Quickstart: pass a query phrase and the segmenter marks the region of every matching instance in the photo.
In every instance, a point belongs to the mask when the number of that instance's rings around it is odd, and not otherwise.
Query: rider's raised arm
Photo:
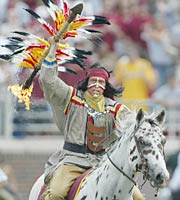
[[[47,56],[44,60],[40,71],[40,76],[39,78],[41,87],[43,91],[45,96],[49,102],[55,105],[60,105],[64,107],[66,106],[68,98],[69,99],[70,98],[73,88],[62,81],[58,76],[58,69],[56,57],[55,57],[57,46],[57,45],[52,38],[50,41],[51,46],[50,49],[50,50]]]

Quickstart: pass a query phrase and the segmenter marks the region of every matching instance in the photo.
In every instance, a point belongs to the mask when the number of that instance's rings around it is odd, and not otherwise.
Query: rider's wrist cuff
[[[57,61],[55,57],[53,56],[48,55],[44,60],[43,63],[46,65],[44,66],[50,67],[54,67],[57,63]]]

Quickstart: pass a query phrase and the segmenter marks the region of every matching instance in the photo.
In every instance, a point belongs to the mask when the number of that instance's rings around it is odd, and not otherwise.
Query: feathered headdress
[[[78,4],[70,9],[67,2],[65,0],[61,0],[61,8],[60,8],[50,0],[42,0],[48,11],[54,23],[54,26],[50,25],[48,22],[35,12],[29,9],[24,9],[36,19],[47,32],[51,36],[53,36],[55,41],[59,44],[56,53],[56,58],[60,67],[63,63],[70,62],[76,64],[83,68],[84,66],[83,59],[85,59],[87,55],[91,54],[91,52],[74,48],[67,43],[60,43],[59,40],[65,39],[69,37],[74,38],[78,36],[84,38],[89,38],[94,33],[101,33],[94,29],[86,29],[86,27],[95,24],[110,24],[108,20],[104,17],[100,16],[80,16],[83,8],[83,4]],[[30,76],[23,85],[16,85],[8,86],[12,93],[17,96],[20,103],[25,102],[26,109],[30,109],[30,99],[33,87],[32,83],[35,76],[40,69],[42,62],[47,55],[50,49],[50,45],[48,41],[37,36],[26,32],[18,31],[14,31],[15,36],[6,38],[8,39],[8,43],[2,46],[7,48],[13,52],[10,54],[0,55],[0,58],[6,60],[10,61],[18,66],[23,67],[29,68],[33,70]],[[73,70],[66,68],[61,67],[60,70],[68,72],[75,73]]]

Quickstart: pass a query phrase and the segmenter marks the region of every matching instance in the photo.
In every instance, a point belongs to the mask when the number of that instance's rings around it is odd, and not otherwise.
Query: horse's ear
[[[165,109],[162,109],[156,117],[157,118],[155,118],[158,123],[160,124],[164,123],[165,117]]]
[[[142,109],[140,109],[137,114],[136,119],[137,122],[140,123],[144,116],[144,113]]]

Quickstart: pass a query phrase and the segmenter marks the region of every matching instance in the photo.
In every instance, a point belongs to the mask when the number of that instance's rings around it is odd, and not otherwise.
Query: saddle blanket
[[[77,195],[84,180],[90,173],[92,170],[93,169],[89,169],[87,170],[81,175],[77,178],[71,187],[68,193],[66,200],[75,200]],[[46,191],[47,187],[48,186],[44,184],[41,189],[37,200],[42,200],[43,193]]]
[[[81,186],[85,178],[89,175],[92,170],[93,169],[89,169],[87,170],[81,175],[77,178],[71,187],[68,193],[67,200],[75,200],[77,195],[79,192]]]

